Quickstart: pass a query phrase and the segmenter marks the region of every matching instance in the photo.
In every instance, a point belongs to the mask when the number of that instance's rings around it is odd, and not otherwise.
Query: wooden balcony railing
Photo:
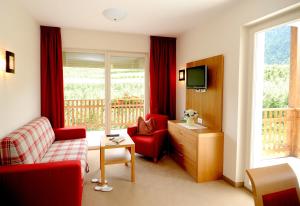
[[[102,99],[94,99],[90,100],[64,100],[65,110],[65,126],[85,126],[89,130],[100,130],[104,129],[105,125],[105,101]],[[139,116],[144,116],[144,99],[133,99],[121,99],[113,100],[111,104],[111,128],[125,128],[128,126],[136,123]]]
[[[263,110],[262,119],[262,147],[263,157],[268,158],[284,157],[289,156],[293,153],[293,145],[295,141],[293,138],[293,129],[296,123],[296,109],[286,108],[269,108]],[[85,126],[89,130],[102,130],[105,126],[105,103],[103,99],[95,99],[91,100],[65,100],[65,126]],[[144,116],[144,99],[119,99],[112,101],[111,107],[111,128],[126,128],[127,126],[135,124],[139,116]]]
[[[292,146],[293,142],[292,135],[293,135],[292,131],[295,120],[295,109],[287,108],[269,108],[263,110],[262,119],[262,147],[263,157],[268,158],[284,157],[292,155]]]

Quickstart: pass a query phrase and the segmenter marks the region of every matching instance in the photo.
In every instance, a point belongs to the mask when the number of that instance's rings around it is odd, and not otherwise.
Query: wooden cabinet
[[[184,169],[198,182],[202,182],[214,180],[221,178],[223,173],[223,132],[218,132],[207,128],[193,129],[189,129],[179,124],[177,124],[181,121],[168,121],[169,139],[169,151],[172,158]]]

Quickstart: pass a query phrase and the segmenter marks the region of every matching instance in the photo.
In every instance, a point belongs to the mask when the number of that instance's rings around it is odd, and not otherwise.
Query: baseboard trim
[[[223,175],[222,178],[224,181],[228,183],[234,187],[241,188],[239,187],[244,187],[244,182],[243,181],[241,182],[236,182],[227,177]]]

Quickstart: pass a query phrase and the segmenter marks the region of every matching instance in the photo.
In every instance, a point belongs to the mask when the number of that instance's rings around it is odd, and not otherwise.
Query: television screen
[[[187,79],[186,84],[187,88],[203,89],[207,89],[207,67],[206,65],[202,65],[202,66],[193,67],[191,68],[187,68]]]

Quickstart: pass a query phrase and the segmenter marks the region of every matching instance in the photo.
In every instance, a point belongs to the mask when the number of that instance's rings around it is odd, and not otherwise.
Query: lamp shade
[[[123,10],[115,8],[107,8],[109,9],[105,9],[102,13],[106,18],[114,22],[116,22],[122,20],[127,16],[127,12]]]

